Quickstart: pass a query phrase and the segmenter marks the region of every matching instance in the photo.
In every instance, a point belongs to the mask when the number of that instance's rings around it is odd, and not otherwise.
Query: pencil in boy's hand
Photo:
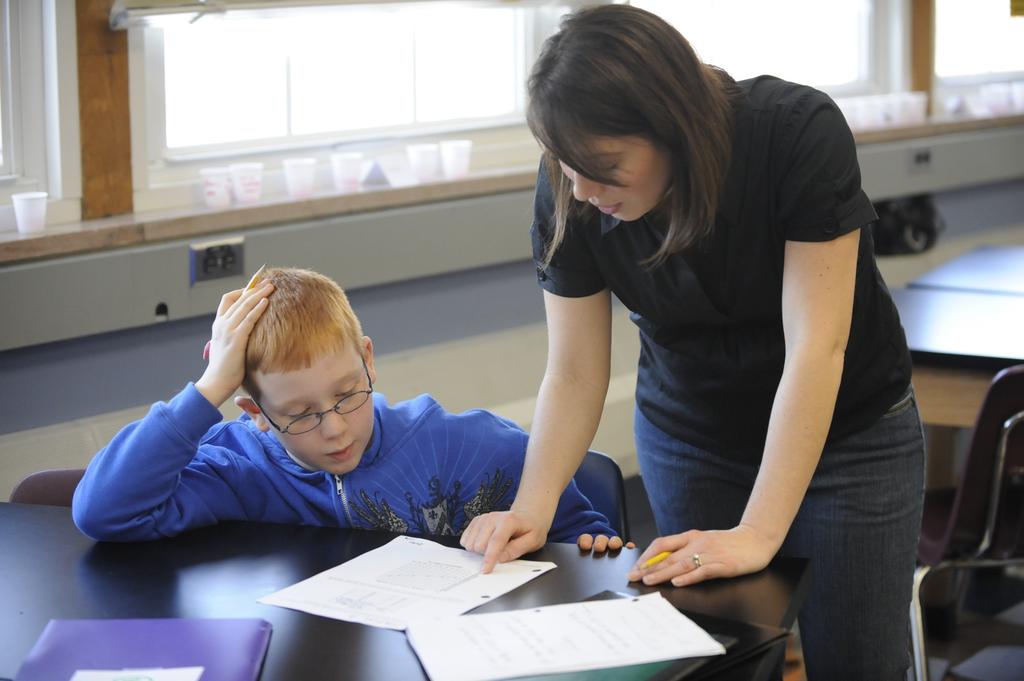
[[[262,278],[262,274],[267,267],[267,263],[265,263],[259,267],[253,275],[246,286],[243,290],[246,291],[253,289],[258,285]],[[208,361],[210,352],[211,342],[213,341],[208,340],[204,347],[203,356],[204,361]]]
[[[262,275],[267,266],[266,262],[264,264],[260,266],[252,276],[244,290],[248,291],[256,287],[262,279]]]
[[[648,559],[644,564],[643,562],[642,568],[647,568],[657,564],[661,562],[671,555],[672,552],[664,551]]]

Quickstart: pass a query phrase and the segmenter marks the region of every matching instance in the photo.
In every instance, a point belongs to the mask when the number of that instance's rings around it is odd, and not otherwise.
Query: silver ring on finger
[[[699,553],[695,553],[691,555],[691,559],[694,564],[696,568],[700,568],[702,566],[702,562],[701,557]]]

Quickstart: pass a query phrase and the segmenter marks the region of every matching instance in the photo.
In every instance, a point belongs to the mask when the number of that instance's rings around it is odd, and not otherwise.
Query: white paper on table
[[[691,620],[677,610],[657,592],[638,597],[584,602],[529,609],[448,618],[430,623],[414,623],[407,631],[407,637],[432,681],[484,681],[521,676],[589,670],[700,656],[724,654],[725,648]]]
[[[497,564],[491,574],[481,574],[482,556],[459,549],[446,547],[425,539],[401,536],[383,546],[258,600],[262,603],[285,607],[332,618],[392,629],[405,629],[413,621],[458,615],[480,606],[522,585],[556,567],[555,563],[520,560]]]
[[[198,681],[204,671],[204,667],[184,667],[182,668],[155,668],[108,670],[77,670],[69,681]]]

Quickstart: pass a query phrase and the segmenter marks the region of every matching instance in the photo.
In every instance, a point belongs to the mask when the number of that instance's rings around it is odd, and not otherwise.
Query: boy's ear
[[[251,397],[245,396],[236,396],[234,399],[234,404],[251,417],[253,421],[262,432],[268,432],[270,427],[269,423],[256,403]]]
[[[372,383],[377,384],[377,376],[375,371],[372,339],[367,336],[363,336],[363,356]]]

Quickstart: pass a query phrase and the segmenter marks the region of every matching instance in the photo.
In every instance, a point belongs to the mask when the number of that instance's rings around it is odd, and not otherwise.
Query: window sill
[[[244,229],[449,200],[532,189],[536,178],[536,164],[474,173],[466,179],[393,188],[364,190],[357,193],[322,193],[308,200],[295,201],[285,197],[271,197],[258,203],[219,210],[192,208],[146,212],[50,226],[39,233],[24,235],[11,228],[0,232],[0,265],[85,253]],[[859,146],[987,129],[1024,125],[1024,114],[999,117],[935,121],[917,126],[860,132],[854,136]]]
[[[536,180],[536,164],[530,166],[474,173],[465,179],[390,188],[364,190],[357,193],[321,193],[312,198],[298,201],[285,197],[270,197],[254,204],[236,205],[224,210],[197,208],[129,214],[100,219],[49,226],[39,233],[21,234],[13,230],[0,232],[0,265],[153,243],[175,239],[196,237],[228,231],[260,227],[449,200],[532,189]]]
[[[1024,113],[1004,116],[990,117],[954,118],[934,120],[916,126],[896,127],[855,132],[855,138],[858,145],[865,145],[966,132],[996,128],[1009,127],[1024,125]]]

